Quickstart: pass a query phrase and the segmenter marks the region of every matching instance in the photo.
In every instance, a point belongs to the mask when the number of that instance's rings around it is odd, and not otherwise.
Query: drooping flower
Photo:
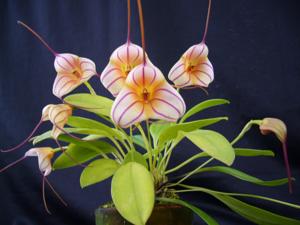
[[[105,68],[101,75],[100,79],[105,88],[114,96],[116,97],[119,93],[123,87],[126,79],[130,71],[138,65],[140,65],[143,61],[143,51],[141,47],[132,43],[129,41],[119,47],[113,52],[111,56],[108,64]]]
[[[180,88],[187,87],[208,87],[210,83],[214,80],[214,70],[212,65],[208,57],[208,48],[205,42],[207,33],[210,14],[211,0],[209,0],[205,29],[201,43],[191,46],[181,57],[171,69],[167,77],[175,84],[175,86]]]
[[[38,148],[33,148],[29,150],[25,153],[25,157],[37,157],[40,171],[42,172],[44,176],[48,176],[51,173],[52,169],[51,159],[53,158],[54,154],[54,152],[52,148],[48,147],[42,147]]]
[[[45,181],[49,186],[50,188],[59,200],[66,206],[67,206],[67,204],[62,198],[55,190],[54,188],[46,177],[47,176],[51,173],[52,169],[52,165],[51,160],[53,158],[54,154],[54,150],[50,147],[40,147],[38,148],[33,148],[27,151],[24,155],[24,156],[1,169],[0,168],[0,173],[4,172],[5,171],[15,165],[27,158],[30,157],[37,157],[38,161],[39,169],[43,177],[42,183],[43,197],[44,206],[47,213],[51,214],[47,206],[46,200],[45,197]]]
[[[44,107],[42,115],[42,120],[45,121],[49,120],[53,125],[52,131],[51,134],[52,137],[57,140],[58,136],[65,131],[63,129],[68,120],[68,119],[72,114],[72,107],[66,104],[59,104],[55,105],[51,104]]]
[[[183,115],[186,108],[185,103],[180,94],[167,82],[159,69],[152,65],[148,64],[141,64],[133,69],[129,74],[121,91],[115,100],[112,108],[111,117],[118,126],[125,128],[133,124],[135,124],[148,119],[160,119],[170,121],[175,121]]]
[[[35,133],[42,123],[49,120],[53,125],[51,136],[52,136],[54,140],[57,140],[58,136],[62,133],[68,133],[63,129],[68,119],[72,114],[72,107],[66,104],[60,104],[56,105],[52,104],[49,104],[43,108],[42,113],[41,119],[26,139],[16,146],[12,148],[4,150],[0,150],[2,152],[11,152],[21,147],[29,141],[30,139]]]
[[[95,63],[91,60],[87,58],[80,57],[76,55],[68,53],[58,53],[51,48],[42,38],[42,37],[27,25],[20,21],[17,22],[23,26],[27,29],[42,42],[47,49],[55,56],[54,66],[57,73],[56,79],[55,79],[53,87],[53,94],[59,98],[61,98],[72,91],[83,83],[89,80],[92,76],[97,75]]]
[[[274,133],[278,139],[282,144],[283,151],[285,164],[288,178],[289,182],[289,192],[292,193],[292,177],[288,159],[287,140],[287,128],[285,124],[282,120],[275,118],[264,118],[261,122],[259,126],[260,130],[263,135],[266,135],[270,133]]]

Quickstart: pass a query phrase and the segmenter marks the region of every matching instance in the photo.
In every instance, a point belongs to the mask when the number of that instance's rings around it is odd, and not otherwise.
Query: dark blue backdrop
[[[202,116],[221,115],[230,115],[230,121],[214,127],[231,140],[249,119],[270,116],[278,117],[286,121],[289,131],[289,151],[293,175],[300,180],[299,155],[300,106],[299,102],[300,72],[300,37],[299,24],[300,18],[298,1],[249,0],[214,0],[212,8],[212,15],[207,40],[210,51],[210,58],[215,68],[215,81],[209,88],[209,98],[226,98],[231,100],[231,105],[204,113]],[[50,93],[55,76],[53,65],[54,58],[34,37],[16,23],[17,20],[23,20],[35,29],[59,52],[67,52],[90,58],[95,61],[99,72],[104,68],[112,51],[126,40],[126,0],[92,0],[88,1],[54,0],[1,0],[0,5],[0,123],[1,127],[0,132],[1,147],[8,147],[18,142],[28,134],[40,117],[42,106],[59,101]],[[57,189],[69,203],[69,208],[62,207],[48,190],[48,204],[54,215],[48,216],[43,208],[41,196],[41,178],[39,174],[36,159],[30,159],[0,175],[0,225],[41,225],[61,225],[94,224],[93,210],[99,205],[110,199],[110,187],[108,182],[81,190],[79,183],[80,167],[53,173],[49,178]],[[147,51],[153,63],[166,74],[182,53],[190,46],[201,40],[206,15],[207,1],[192,0],[144,1]],[[280,146],[273,136],[263,137],[254,128],[238,146],[244,147],[271,148],[277,153],[275,158],[240,159],[234,163],[235,167],[265,179],[280,178],[286,176]],[[257,193],[300,204],[300,186],[297,180],[294,186],[294,194],[289,195],[286,186],[277,188],[260,187],[216,174],[195,177],[191,182],[221,190]],[[182,197],[190,200],[212,215],[223,225],[236,224],[250,224],[211,198],[200,194],[190,194]],[[208,98],[200,90],[190,90],[183,94],[189,106]],[[179,161],[198,151],[191,144],[186,142],[185,148],[179,148],[173,162]],[[133,42],[140,44],[138,21],[135,2],[133,0],[132,35]],[[0,168],[24,154],[29,146],[13,154],[0,155]],[[298,211],[259,202],[262,205],[288,216],[300,217]],[[93,77],[92,82],[98,93],[110,96],[97,79]],[[45,130],[50,127],[45,126],[40,130]]]

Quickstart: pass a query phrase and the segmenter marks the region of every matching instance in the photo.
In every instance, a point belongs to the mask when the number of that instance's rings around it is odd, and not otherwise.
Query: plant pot
[[[154,208],[152,214],[147,223],[147,225],[192,225],[193,221],[193,212],[187,208],[182,206],[178,205],[157,204]],[[118,212],[115,208],[103,208],[99,207],[95,212],[96,220],[96,225],[133,225],[126,221]]]

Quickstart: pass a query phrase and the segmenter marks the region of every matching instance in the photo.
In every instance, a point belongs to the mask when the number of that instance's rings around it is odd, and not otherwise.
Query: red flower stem
[[[24,160],[26,157],[27,156],[24,156],[19,159],[9,164],[0,170],[0,174],[1,173],[13,166]]]
[[[0,150],[0,151],[5,153],[14,151],[15,150],[16,150],[21,147],[25,144],[27,143],[37,130],[43,122],[43,120],[41,119],[36,126],[32,131],[28,137],[19,144],[16,146],[12,148],[4,150]]]
[[[290,167],[289,165],[288,154],[286,142],[283,142],[282,145],[284,157],[285,167],[286,165],[286,170],[288,178],[289,193],[292,193],[293,192],[292,187],[292,177]]]
[[[131,1],[129,0],[127,0],[127,43],[131,42],[130,41],[130,37],[131,25]]]
[[[145,38],[144,25],[143,12],[142,7],[141,0],[137,0],[139,16],[140,27],[141,35],[142,44],[143,52],[143,62],[144,66],[146,64],[146,60],[145,49],[146,48],[145,43]]]
[[[33,34],[36,38],[40,40],[45,47],[55,56],[59,55],[58,54],[57,52],[53,50],[45,40],[35,31],[27,25],[21,21],[17,21],[18,24],[23,26],[24,27]]]
[[[50,216],[51,214],[51,213],[49,209],[48,209],[45,193],[45,177],[43,174],[42,185],[42,195],[44,207],[46,211]]]
[[[46,182],[50,188],[56,196],[62,203],[64,205],[67,207],[68,206],[64,199],[62,198],[54,188],[47,178],[44,176],[44,178]]]
[[[205,28],[202,40],[202,43],[205,43],[208,29],[209,22],[210,18],[211,4],[211,0],[209,0],[208,3],[208,8],[206,21]]]

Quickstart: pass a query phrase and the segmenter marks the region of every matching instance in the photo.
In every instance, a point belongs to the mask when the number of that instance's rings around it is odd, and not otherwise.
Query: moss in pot
[[[160,70],[153,65],[145,51],[145,40],[141,0],[137,0],[139,13],[142,47],[132,44],[130,37],[130,0],[128,0],[128,30],[126,43],[115,50],[112,54],[108,64],[102,73],[98,75],[95,65],[91,60],[67,53],[60,54],[55,51],[34,31],[24,23],[18,22],[39,38],[55,57],[55,69],[57,73],[53,88],[53,94],[62,100],[62,104],[49,104],[43,110],[40,122],[26,140],[14,148],[1,151],[12,152],[30,140],[34,145],[53,138],[58,148],[46,147],[31,148],[23,157],[0,170],[1,172],[29,157],[38,157],[40,170],[43,174],[43,194],[46,183],[62,203],[66,204],[46,178],[53,171],[78,166],[84,168],[79,181],[82,188],[95,184],[112,177],[111,191],[112,203],[96,210],[96,225],[132,224],[137,225],[192,225],[193,216],[192,212],[198,215],[207,225],[215,225],[219,224],[215,219],[202,210],[178,197],[178,193],[191,192],[203,192],[219,200],[236,213],[257,224],[264,224],[269,221],[276,225],[295,225],[300,224],[298,220],[279,215],[246,203],[239,199],[243,197],[262,199],[293,208],[300,209],[299,205],[289,203],[258,195],[222,192],[199,186],[186,185],[185,182],[193,175],[206,172],[217,172],[232,176],[238,179],[262,186],[276,186],[288,184],[290,193],[292,189],[292,180],[288,160],[286,145],[287,130],[285,124],[277,118],[266,118],[249,121],[235,139],[230,141],[218,132],[208,129],[210,125],[225,121],[229,118],[222,116],[192,120],[191,116],[199,114],[204,110],[229,103],[226,99],[212,99],[203,101],[187,110],[184,100],[179,92],[189,89],[207,88],[214,79],[213,64],[209,61],[206,40],[211,4],[209,0],[207,17],[203,37],[200,43],[192,46],[184,53],[170,71],[168,77],[174,84],[169,84]],[[287,178],[265,181],[233,168],[231,164],[241,156],[246,157],[273,156],[274,151],[244,148],[236,145],[252,127],[259,127],[262,134],[274,133],[282,144],[287,172]],[[192,142],[200,152],[171,168],[170,161],[174,151],[184,138]],[[97,94],[88,81],[94,75],[99,76],[103,85],[116,99],[108,98]],[[31,138],[39,127],[45,121],[50,121],[53,125],[52,130]],[[178,177],[170,179],[171,175],[197,160],[198,166]],[[94,119],[74,115],[77,109],[96,114],[100,119]],[[68,94],[83,83],[91,93]],[[208,166],[211,161],[217,161],[221,164],[217,166]],[[50,213],[43,195],[46,211]]]

